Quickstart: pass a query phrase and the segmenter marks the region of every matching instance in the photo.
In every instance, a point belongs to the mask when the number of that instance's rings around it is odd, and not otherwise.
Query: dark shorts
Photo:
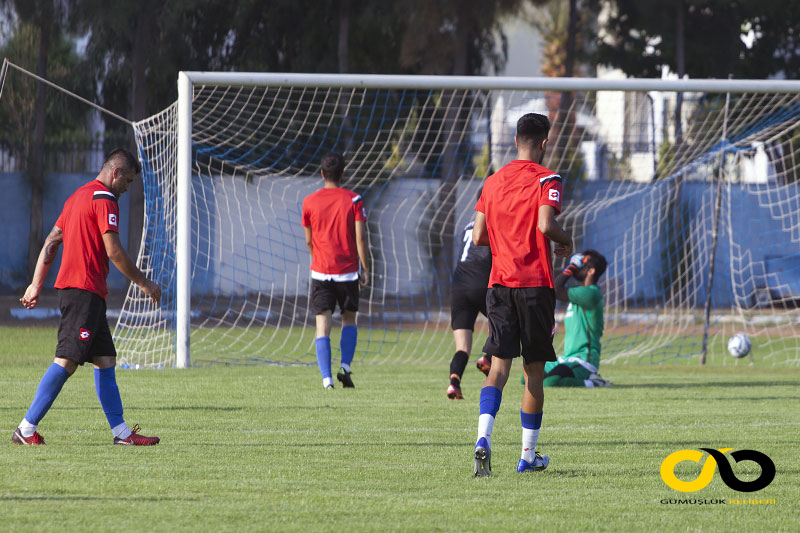
[[[92,292],[80,289],[58,289],[58,301],[61,313],[61,319],[58,334],[58,343],[55,356],[68,359],[82,365],[87,362],[92,362],[93,358],[99,356],[110,356],[117,357],[106,315],[106,303],[104,299]]]
[[[323,281],[312,279],[311,294],[311,310],[316,315],[321,314],[326,311],[334,312],[337,302],[341,311],[358,311],[359,301],[359,281],[338,282],[334,281]]]
[[[482,313],[486,317],[486,288],[478,289],[459,289],[454,287],[452,291],[451,300],[451,326],[453,330],[463,329],[474,330],[474,326],[478,313]]]
[[[490,332],[483,349],[485,353],[505,359],[515,358],[522,355],[526,364],[537,361],[556,361],[556,356],[552,344],[555,322],[554,318],[555,300],[555,293],[553,289],[544,287],[514,288],[498,286],[488,289],[486,299]]]

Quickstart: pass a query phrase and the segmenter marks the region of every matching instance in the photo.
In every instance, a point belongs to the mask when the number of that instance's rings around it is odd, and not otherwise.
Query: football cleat
[[[149,437],[138,434],[140,427],[137,423],[131,430],[131,434],[125,439],[115,437],[113,443],[116,445],[139,446],[149,446],[158,444],[161,440],[157,437]]]
[[[519,460],[517,468],[517,472],[520,473],[530,471],[541,471],[547,468],[549,464],[549,457],[546,455],[542,455],[538,452],[535,452],[534,460],[530,463],[522,459]]]
[[[12,443],[19,445],[45,445],[45,442],[43,438],[38,432],[34,432],[30,437],[24,437],[21,432],[20,428],[17,428],[14,432],[12,436]]]
[[[487,477],[491,475],[491,452],[487,440],[482,436],[477,442],[474,453],[474,476],[479,477]]]
[[[596,373],[591,373],[588,379],[592,382],[594,387],[605,387],[612,386],[611,382],[606,380]]]
[[[447,390],[447,397],[451,399],[460,399],[458,400],[464,399],[460,387],[450,384]]]
[[[483,373],[488,376],[491,366],[491,357],[481,356],[476,363],[476,367]]]
[[[337,380],[341,382],[344,388],[355,388],[354,384],[351,378],[351,372],[346,371],[341,367],[337,375]]]
[[[324,385],[324,390],[334,390],[334,385],[332,383],[325,386]]]

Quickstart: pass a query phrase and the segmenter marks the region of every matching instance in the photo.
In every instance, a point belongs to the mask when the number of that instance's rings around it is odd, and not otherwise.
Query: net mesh
[[[726,354],[727,338],[737,331],[750,334],[756,363],[778,365],[800,365],[800,198],[798,181],[800,96],[787,94],[718,94],[614,91],[557,93],[543,91],[211,86],[193,86],[191,237],[191,364],[308,364],[314,362],[314,317],[309,310],[309,259],[300,222],[303,197],[321,187],[319,162],[329,150],[343,151],[347,164],[342,186],[362,194],[367,211],[372,283],[361,295],[356,359],[365,362],[443,362],[455,351],[449,322],[450,282],[482,179],[515,157],[515,121],[527,111],[548,114],[553,122],[545,165],[564,177],[564,208],[559,220],[573,236],[578,251],[591,247],[608,257],[608,269],[599,284],[605,296],[606,325],[602,357],[605,362],[695,361],[701,350],[712,253],[715,248],[708,358],[715,364],[742,364]],[[146,206],[145,229],[138,264],[164,288],[160,306],[152,306],[135,286],[130,289],[115,332],[120,359],[132,365],[169,366],[175,362],[175,288],[177,105],[135,125],[145,184]],[[476,326],[476,352],[487,334],[482,316]],[[557,353],[564,342],[556,335]]]

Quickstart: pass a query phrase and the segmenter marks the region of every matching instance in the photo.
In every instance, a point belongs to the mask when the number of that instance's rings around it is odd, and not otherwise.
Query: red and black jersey
[[[485,214],[492,256],[492,268],[489,281],[489,287],[496,285],[508,287],[554,287],[550,240],[538,230],[538,212],[541,205],[552,205],[558,214],[561,210],[562,183],[559,175],[534,162],[526,160],[515,160],[506,165],[496,173],[486,179],[481,196],[474,209]]]
[[[109,271],[109,261],[102,235],[108,231],[119,232],[119,210],[116,196],[98,180],[93,180],[76,190],[67,200],[55,225],[62,230],[64,248],[61,264],[55,285],[57,289],[74,288],[90,291],[105,299],[108,293],[106,281]]]
[[[347,274],[360,271],[355,235],[355,221],[366,221],[366,213],[361,196],[343,188],[323,188],[305,197],[302,208],[302,226],[311,228],[313,254],[311,270],[318,273],[328,275]]]

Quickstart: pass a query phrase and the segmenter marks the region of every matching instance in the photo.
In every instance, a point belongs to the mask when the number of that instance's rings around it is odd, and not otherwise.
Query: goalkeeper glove
[[[578,253],[573,255],[570,259],[570,262],[566,268],[562,273],[566,276],[572,276],[580,270],[584,265],[587,262],[588,258],[582,254]]]

